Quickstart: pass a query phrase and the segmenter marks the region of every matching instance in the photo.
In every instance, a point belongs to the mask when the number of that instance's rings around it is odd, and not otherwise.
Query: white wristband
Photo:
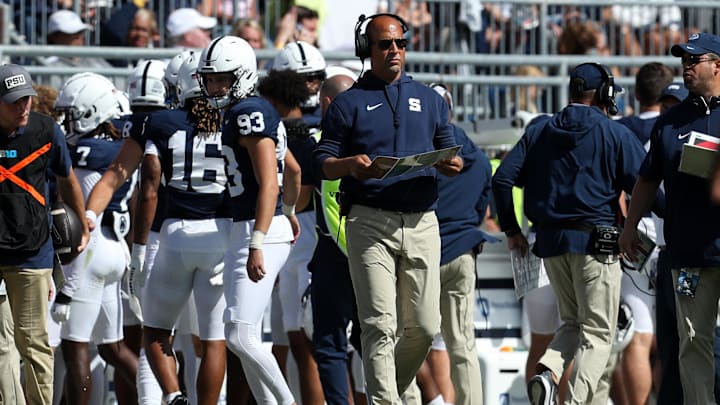
[[[287,216],[291,216],[295,215],[295,210],[296,206],[294,204],[290,205],[283,202],[281,208],[282,213]]]
[[[258,230],[254,230],[251,237],[249,247],[251,249],[261,250],[266,234],[263,232]]]
[[[96,224],[98,216],[97,215],[94,211],[90,210],[87,210],[85,213],[85,217],[91,219],[94,224]]]
[[[132,253],[138,256],[135,257],[140,257],[144,258],[146,254],[146,248],[147,248],[146,244],[133,243],[132,246]]]

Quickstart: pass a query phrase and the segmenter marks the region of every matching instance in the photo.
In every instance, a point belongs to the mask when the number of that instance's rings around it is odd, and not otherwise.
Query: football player
[[[198,374],[197,386],[199,403],[216,403],[223,383],[225,364],[225,349],[222,316],[225,307],[221,275],[231,222],[225,190],[227,181],[222,150],[219,115],[216,110],[209,108],[201,93],[195,76],[198,60],[196,55],[191,55],[183,63],[178,73],[177,91],[179,95],[180,109],[156,111],[134,123],[127,145],[93,192],[87,209],[99,210],[107,200],[107,196],[140,162],[149,145],[154,145],[159,163],[151,166],[160,168],[166,189],[165,219],[160,232],[160,245],[148,279],[143,299],[144,319],[144,345],[151,367],[162,388],[165,402],[174,405],[191,403],[181,392],[175,368],[175,360],[170,343],[170,335],[183,307],[192,293],[199,313],[204,315],[197,320],[203,355]]]
[[[303,404],[323,405],[324,397],[316,363],[312,354],[312,343],[306,333],[311,331],[304,330],[303,296],[310,285],[310,273],[307,269],[317,242],[317,237],[314,231],[316,219],[312,198],[314,187],[312,172],[312,153],[317,143],[310,133],[310,129],[304,121],[301,106],[308,100],[309,92],[304,76],[292,70],[271,70],[258,86],[258,92],[272,104],[281,116],[287,133],[288,147],[300,163],[302,176],[300,194],[296,206],[297,218],[303,231],[294,245],[287,261],[280,272],[278,298],[282,307],[282,327],[288,337],[289,345],[297,365]]]
[[[233,223],[230,244],[225,261],[224,283],[227,308],[224,315],[226,341],[229,349],[240,358],[252,392],[258,403],[274,401],[283,404],[296,403],[272,355],[261,347],[262,316],[271,296],[272,288],[278,273],[288,257],[295,232],[288,218],[298,223],[294,214],[299,186],[299,170],[293,182],[286,182],[289,173],[283,172],[286,152],[286,132],[278,113],[266,99],[251,95],[257,80],[257,61],[253,50],[245,40],[232,36],[225,36],[216,39],[202,52],[198,69],[202,88],[212,105],[224,111],[223,126],[223,154],[227,160],[228,189],[232,202]],[[279,190],[279,175],[283,176],[284,189],[282,205]],[[287,189],[289,183],[298,189]]]
[[[310,94],[303,102],[301,106],[302,114],[304,121],[313,132],[320,130],[321,112],[319,98],[319,93],[320,87],[326,78],[326,70],[327,64],[322,54],[315,46],[303,41],[289,42],[277,55],[274,60],[272,65],[271,70],[292,70],[302,75],[306,82],[307,87]]]
[[[137,177],[131,174],[111,196],[106,209],[95,212],[94,222],[99,225],[93,231],[88,248],[70,264],[65,267],[66,282],[58,294],[52,308],[52,317],[61,323],[61,346],[67,370],[66,379],[67,402],[75,404],[89,404],[94,382],[90,376],[89,341],[96,343],[103,359],[120,371],[133,390],[138,358],[123,342],[120,282],[129,260],[129,253],[125,239],[130,227],[129,203]],[[119,152],[123,142],[120,132],[110,121],[121,114],[118,91],[107,78],[93,73],[81,73],[71,77],[62,87],[55,104],[56,110],[64,115],[63,123],[68,139],[75,142],[71,156],[85,198]]]

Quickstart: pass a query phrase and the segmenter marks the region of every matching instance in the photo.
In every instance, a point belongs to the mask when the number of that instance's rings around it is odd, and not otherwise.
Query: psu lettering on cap
[[[24,75],[23,74],[19,74],[7,78],[4,80],[6,89],[11,89],[18,86],[24,85],[26,84],[26,80]]]

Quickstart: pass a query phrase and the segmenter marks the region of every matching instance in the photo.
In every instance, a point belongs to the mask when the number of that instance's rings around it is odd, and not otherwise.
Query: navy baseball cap
[[[23,97],[30,96],[36,96],[37,94],[32,86],[32,80],[30,75],[26,69],[18,65],[11,64],[8,64],[0,66],[0,99],[6,103],[13,103]]]
[[[680,101],[682,101],[689,96],[689,92],[686,88],[683,83],[670,83],[663,88],[660,98],[661,99],[668,97],[672,97]]]
[[[579,78],[583,79],[584,83],[584,91],[594,90],[598,90],[603,83],[604,79],[602,70],[604,65],[598,65],[591,63],[584,63],[578,66],[570,73],[570,79]],[[616,94],[623,91],[622,87],[615,83],[614,86]],[[606,67],[605,67],[606,71],[610,70]]]
[[[676,57],[680,57],[685,53],[693,55],[701,55],[707,53],[714,53],[720,55],[720,38],[719,36],[707,33],[696,33],[689,36],[687,43],[673,45],[670,51],[672,55]]]

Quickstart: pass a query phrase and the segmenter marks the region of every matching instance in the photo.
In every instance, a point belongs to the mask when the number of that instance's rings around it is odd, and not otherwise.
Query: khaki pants
[[[440,287],[439,277],[440,243],[438,223],[434,212],[416,213],[399,213],[355,205],[348,216],[346,228],[348,255],[351,276],[356,297],[361,329],[363,357],[368,393],[375,405],[400,404],[399,394],[408,387],[429,351],[433,337],[439,331],[440,317],[439,305]]]
[[[53,380],[53,351],[49,343],[47,328],[48,316],[48,300],[51,269],[23,269],[5,266],[0,268],[0,275],[6,282],[8,297],[14,324],[14,336],[16,347],[23,360],[25,380],[25,393],[29,404],[52,404]],[[13,378],[3,374],[0,378]],[[5,387],[12,382],[0,384]],[[1,316],[5,319],[4,312]]]
[[[474,320],[473,316],[475,292],[475,253],[469,252],[440,267],[441,289],[440,307],[441,315],[441,331],[444,339],[451,364],[451,378],[456,394],[455,405],[483,405],[483,396],[481,374],[476,347]]]
[[[715,374],[713,350],[713,344],[720,292],[720,268],[694,268],[689,271],[699,272],[699,280],[694,298],[682,295],[675,294],[677,313],[677,325],[679,340],[679,368],[685,404],[699,405],[715,404],[714,394]],[[677,279],[680,272],[676,269],[672,269],[673,285],[677,289]]]
[[[566,254],[543,259],[550,280],[557,297],[562,324],[555,334],[545,353],[539,361],[559,377],[570,362],[574,359],[574,366],[570,377],[567,404],[587,404],[592,402],[594,394],[608,362],[615,332],[619,308],[621,271],[617,257],[604,255],[595,256],[578,254]]]
[[[15,345],[14,334],[14,326],[9,302],[6,295],[0,295],[0,405],[24,405],[25,403],[22,386],[20,384],[20,357]]]

